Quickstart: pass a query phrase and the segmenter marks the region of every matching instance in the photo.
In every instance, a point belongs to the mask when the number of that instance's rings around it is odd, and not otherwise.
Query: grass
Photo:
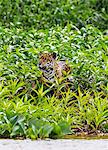
[[[104,10],[99,9],[100,7],[98,2],[98,8],[95,8],[96,1],[85,3],[82,1],[70,1],[65,4],[59,1],[55,2],[49,1],[39,2],[40,13],[35,16],[30,16],[30,11],[28,7],[29,1],[23,3],[25,7],[21,10],[19,1],[10,5],[10,1],[8,1],[9,5],[4,5],[7,1],[5,0],[0,2],[1,9],[0,13],[3,12],[1,16],[2,20],[0,26],[0,100],[0,137],[6,137],[13,138],[20,137],[36,139],[39,138],[60,138],[68,134],[73,134],[86,132],[87,134],[100,132],[107,133],[108,131],[108,54],[108,37],[106,33],[107,28],[105,23],[107,16],[107,7],[102,3]],[[72,68],[72,72],[70,75],[73,79],[72,85],[70,87],[67,92],[61,90],[65,85],[57,82],[56,85],[50,85],[52,86],[47,88],[42,84],[40,84],[39,79],[42,74],[38,67],[39,58],[39,53],[45,51],[52,52],[56,52],[59,60],[63,59],[67,61]],[[51,94],[52,89],[53,90],[62,92],[62,98],[59,98],[55,95]],[[104,21],[100,21],[92,16],[94,13],[100,15]],[[71,8],[75,11],[70,11],[71,14],[67,17],[66,13]],[[89,21],[92,20],[92,23],[86,23],[89,15]],[[80,8],[85,8],[85,11],[78,13],[79,11],[84,10]],[[53,15],[53,9],[56,8],[56,11]],[[88,11],[85,6],[90,6]],[[34,4],[34,2],[29,4],[30,6]],[[58,6],[62,5],[60,10]],[[69,16],[73,18],[72,22]],[[47,7],[47,11],[43,9]],[[76,16],[78,16],[78,20],[76,20]],[[46,20],[42,19],[46,16]],[[29,21],[33,18],[33,22]],[[21,11],[18,14],[17,10]],[[17,12],[15,17],[14,12]],[[3,18],[6,12],[6,17]],[[15,6],[13,10],[11,8]],[[32,14],[35,14],[33,10]]]

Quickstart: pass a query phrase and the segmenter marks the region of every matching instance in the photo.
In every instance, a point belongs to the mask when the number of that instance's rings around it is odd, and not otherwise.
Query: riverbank
[[[51,140],[35,140],[33,141],[28,139],[26,140],[20,140],[4,139],[0,139],[0,150],[96,150],[94,149],[99,150],[108,150],[108,139],[93,140],[89,140],[81,139],[82,140],[76,139],[67,139]]]

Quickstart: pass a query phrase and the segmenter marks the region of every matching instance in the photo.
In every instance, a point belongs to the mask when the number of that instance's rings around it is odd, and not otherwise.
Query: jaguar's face
[[[51,53],[43,52],[45,53],[41,53],[39,56],[39,63],[38,65],[42,73],[42,78],[47,82],[52,82],[52,83],[56,81],[55,79],[58,78],[58,79],[62,77],[65,77],[68,72],[70,72],[70,68],[69,67],[66,63],[65,61],[58,61],[56,57],[56,53]]]
[[[56,60],[56,53],[43,53],[39,55],[39,68],[43,70],[45,69],[49,69],[47,68],[51,67],[52,63],[53,65],[54,60]]]

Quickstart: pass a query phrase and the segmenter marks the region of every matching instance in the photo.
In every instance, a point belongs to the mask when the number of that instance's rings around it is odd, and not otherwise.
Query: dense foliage
[[[2,25],[6,25],[8,27],[14,26],[28,28],[28,27],[41,28],[49,28],[53,26],[60,25],[64,26],[68,23],[72,23],[79,28],[83,27],[87,24],[93,24],[93,25],[98,27],[103,30],[108,29],[108,4],[107,0],[61,0],[63,1],[57,0],[8,0],[1,0],[0,3],[0,21]]]
[[[28,137],[33,139],[49,137],[54,138],[60,137],[67,134],[73,134],[77,132],[85,132],[89,133],[94,132],[108,132],[108,37],[107,33],[108,21],[108,5],[107,0],[99,1],[101,0],[72,0],[61,1],[59,0],[28,0],[24,1],[20,0],[15,1],[11,0],[1,0],[0,3],[0,137]],[[64,59],[69,63],[72,69],[72,73],[71,75],[73,79],[72,88],[66,92],[62,92],[63,96],[59,98],[54,95],[49,94],[54,87],[52,86],[46,89],[39,81],[39,77],[41,76],[41,72],[38,67],[38,59],[39,53],[44,51],[55,52],[58,54],[58,59]],[[63,85],[56,85],[56,90],[60,90]]]

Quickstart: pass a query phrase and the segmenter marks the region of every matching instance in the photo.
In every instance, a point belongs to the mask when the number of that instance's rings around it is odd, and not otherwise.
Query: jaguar
[[[61,80],[65,78],[67,78],[68,75],[71,74],[71,66],[70,68],[69,64],[65,63],[67,62],[63,60],[58,60],[57,55],[55,52],[42,52],[44,53],[40,53],[39,56],[39,69],[40,69],[42,73],[42,77],[41,77],[43,82],[46,83],[56,83],[56,81]]]

